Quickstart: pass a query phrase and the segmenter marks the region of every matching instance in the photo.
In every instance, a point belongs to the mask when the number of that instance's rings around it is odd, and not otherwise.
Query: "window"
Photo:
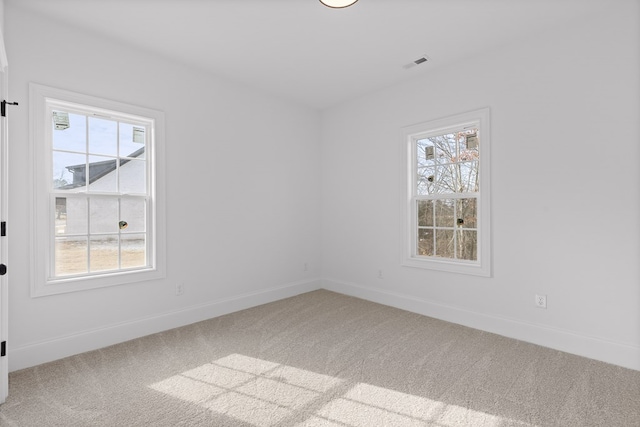
[[[32,295],[37,296],[120,284],[163,277],[164,271],[163,193],[159,191],[163,164],[162,136],[163,116],[161,112],[32,84],[31,94],[32,151],[34,158],[34,263],[36,271],[33,276]]]
[[[489,109],[475,111],[408,127],[403,130],[403,169],[406,174],[403,180],[404,195],[403,202],[404,231],[403,248],[403,265],[485,276],[491,276],[490,266],[489,141]]]

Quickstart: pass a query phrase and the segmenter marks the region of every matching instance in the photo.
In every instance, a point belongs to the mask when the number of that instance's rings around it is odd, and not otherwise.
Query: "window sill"
[[[489,266],[476,262],[451,261],[443,259],[431,258],[424,258],[412,257],[404,259],[401,265],[407,267],[417,268],[440,271],[463,274],[487,277],[491,277],[491,271]]]
[[[152,280],[157,280],[165,277],[165,272],[158,269],[149,268],[133,271],[121,271],[110,273],[106,273],[94,276],[86,276],[65,278],[46,281],[46,282],[32,287],[31,294],[32,297],[40,297],[100,288],[123,285]]]

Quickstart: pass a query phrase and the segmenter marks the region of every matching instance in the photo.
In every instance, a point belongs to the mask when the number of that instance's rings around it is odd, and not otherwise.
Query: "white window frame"
[[[165,200],[164,113],[159,111],[41,85],[30,82],[30,155],[33,170],[31,171],[33,194],[31,202],[32,241],[31,250],[32,268],[31,281],[31,296],[36,297],[112,286],[164,278],[166,274]],[[126,118],[148,122],[150,131],[145,150],[145,158],[148,163],[148,174],[147,181],[149,186],[147,219],[148,265],[140,269],[111,271],[63,277],[52,277],[54,221],[55,204],[51,200],[53,192],[51,188],[52,172],[52,133],[51,109],[53,105],[62,106],[67,105],[71,111],[74,107],[81,107],[83,111],[93,111],[97,114],[107,115],[115,119]]]
[[[492,273],[491,264],[491,230],[490,207],[490,112],[489,107],[473,111],[408,126],[402,129],[402,204],[401,208],[402,216],[402,257],[401,262],[403,266],[490,277]],[[479,191],[477,195],[477,222],[478,244],[476,261],[459,260],[447,258],[422,256],[417,254],[417,196],[416,192],[417,166],[417,155],[416,142],[427,137],[445,133],[452,128],[468,127],[469,126],[478,126],[480,133],[479,156]],[[453,198],[458,197],[452,194]]]

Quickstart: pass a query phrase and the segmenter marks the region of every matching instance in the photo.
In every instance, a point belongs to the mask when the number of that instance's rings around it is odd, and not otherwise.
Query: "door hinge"
[[[6,100],[2,100],[0,104],[0,114],[2,117],[6,117],[6,105],[16,105],[14,106],[20,105],[16,102],[7,102]]]
[[[2,357],[6,356],[6,341],[2,341],[2,343],[0,343],[0,357]]]
[[[6,222],[4,221],[3,220],[0,224],[0,236],[4,237],[5,235],[6,237]]]

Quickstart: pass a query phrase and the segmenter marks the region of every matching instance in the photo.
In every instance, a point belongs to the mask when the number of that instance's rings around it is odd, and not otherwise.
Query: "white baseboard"
[[[9,363],[9,372],[22,369],[115,344],[205,320],[312,291],[320,288],[321,280],[313,279],[307,281],[292,283],[277,287],[239,295],[177,310],[124,322],[119,323],[96,329],[84,331],[70,335],[59,337],[14,348],[8,353]]]
[[[100,328],[38,342],[10,349],[8,356],[9,372],[15,371],[70,356],[212,318],[323,288],[328,290],[481,330],[632,369],[640,370],[640,347],[576,333],[569,331],[497,316],[484,314],[402,294],[365,287],[356,284],[329,279],[314,279],[255,292],[243,294],[157,315],[119,323]]]
[[[609,340],[577,333],[570,331],[472,311],[406,295],[365,287],[355,284],[329,279],[323,279],[321,288],[435,318],[531,343],[577,355],[636,370],[640,370],[640,347],[636,345],[616,342]]]

